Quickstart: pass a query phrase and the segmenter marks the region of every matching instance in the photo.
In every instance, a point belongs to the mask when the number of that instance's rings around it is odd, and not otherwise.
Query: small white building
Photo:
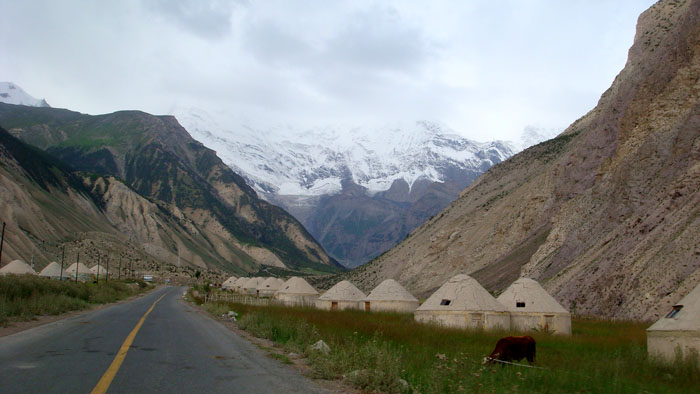
[[[262,282],[258,289],[259,296],[264,297],[273,297],[275,293],[285,282],[278,278],[273,277],[269,277]]]
[[[82,263],[74,263],[68,267],[65,271],[68,275],[68,279],[75,280],[76,278],[76,269],[77,271],[77,279],[84,282],[93,280],[94,276],[92,272],[87,266]]]
[[[497,299],[510,313],[510,321],[511,329],[522,331],[529,331],[533,330],[566,335],[571,335],[571,314],[565,309],[535,280],[528,278],[520,278],[511,284]]]
[[[229,290],[229,291],[233,290],[235,284],[238,279],[237,277],[233,276],[232,276],[228,278],[222,283],[221,288],[224,290]]]
[[[102,279],[106,277],[108,273],[106,268],[98,264],[97,264],[90,268],[90,270],[94,275],[100,277],[98,278]]]
[[[420,305],[419,301],[402,286],[396,281],[392,279],[387,279],[378,285],[375,289],[370,292],[364,300],[364,311],[377,311],[396,312],[413,313]]]
[[[682,358],[697,357],[700,363],[700,283],[693,290],[669,310],[667,314],[647,329],[647,345],[649,356],[667,362],[673,362],[679,354]]]
[[[63,279],[69,278],[69,276],[64,269],[62,273],[61,266],[56,262],[50,262],[39,274],[39,276],[54,279],[61,279],[61,274],[63,275]]]
[[[240,289],[240,293],[243,294],[254,295],[258,295],[258,288],[266,278],[256,277],[247,280],[244,285]]]
[[[299,277],[292,277],[285,282],[274,294],[274,298],[289,306],[314,306],[314,302],[318,299],[319,293],[305,280]]]
[[[26,263],[20,260],[14,260],[6,265],[0,268],[0,275],[4,275],[11,274],[20,275],[24,274],[37,275],[36,271],[33,269]]]
[[[315,304],[318,309],[330,310],[361,309],[366,295],[349,281],[344,280],[338,283],[327,291],[316,300]]]
[[[241,293],[241,289],[250,278],[244,277],[239,277],[234,283],[232,289],[234,292]]]
[[[473,278],[467,275],[460,274],[451,278],[425,301],[414,313],[414,319],[419,322],[437,324],[449,327],[477,329],[510,329],[510,316],[506,308],[501,304]]]

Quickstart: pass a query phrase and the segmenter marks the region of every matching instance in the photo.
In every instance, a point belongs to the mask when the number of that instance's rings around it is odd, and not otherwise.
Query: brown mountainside
[[[556,138],[533,147],[491,169],[460,194],[456,202],[412,233],[402,244],[349,275],[369,289],[387,277],[397,278],[416,294],[424,297],[456,273],[471,273],[491,291],[501,291],[521,274],[539,280],[561,303],[575,313],[624,318],[653,319],[697,285],[700,274],[700,0],[660,1],[640,16],[636,35],[625,66],[595,107]]]

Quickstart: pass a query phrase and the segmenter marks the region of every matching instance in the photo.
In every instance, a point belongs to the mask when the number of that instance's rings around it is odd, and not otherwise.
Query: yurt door
[[[544,330],[545,332],[550,331],[554,329],[553,324],[553,315],[545,315],[544,318]]]
[[[473,328],[482,328],[483,326],[483,314],[481,313],[470,313],[468,314],[469,322],[468,320],[468,325]]]
[[[338,302],[332,302],[331,306],[331,310],[338,310]]]
[[[369,301],[365,301],[365,311],[368,312],[370,311],[370,303]]]

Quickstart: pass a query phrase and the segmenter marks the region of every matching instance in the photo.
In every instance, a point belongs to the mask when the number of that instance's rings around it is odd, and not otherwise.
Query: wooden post
[[[65,246],[64,244],[62,251],[61,264],[60,271],[60,275],[59,280],[62,281],[63,279],[62,275],[63,271],[63,267],[65,254]]]
[[[97,267],[96,280],[96,284],[99,284],[99,274],[100,270],[101,256],[102,255],[98,254],[98,262]]]
[[[77,254],[76,267],[75,281],[77,284],[78,280],[79,262],[79,250]]]
[[[108,282],[109,278],[109,258],[110,257],[106,256],[106,277],[105,281]]]
[[[120,255],[119,261],[118,278],[119,279],[121,279],[121,268],[122,258]]]
[[[4,235],[6,224],[4,221],[2,224],[2,232],[0,236],[0,268],[2,265],[2,252],[4,241]]]

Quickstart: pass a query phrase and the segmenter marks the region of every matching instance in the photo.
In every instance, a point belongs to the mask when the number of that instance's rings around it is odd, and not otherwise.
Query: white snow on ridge
[[[0,102],[17,105],[21,105],[37,107],[50,107],[48,103],[43,99],[39,100],[31,96],[18,86],[11,82],[0,82]]]
[[[372,194],[389,189],[395,180],[403,178],[411,187],[416,180],[444,181],[446,172],[453,168],[482,170],[513,155],[514,146],[502,141],[479,143],[466,139],[447,127],[435,122],[421,121],[387,125],[383,126],[297,128],[289,126],[259,127],[233,122],[224,125],[202,110],[176,107],[171,112],[193,137],[217,152],[224,162],[245,177],[256,191],[281,195],[315,196],[336,193],[342,190],[341,183],[343,179],[351,179]]]

